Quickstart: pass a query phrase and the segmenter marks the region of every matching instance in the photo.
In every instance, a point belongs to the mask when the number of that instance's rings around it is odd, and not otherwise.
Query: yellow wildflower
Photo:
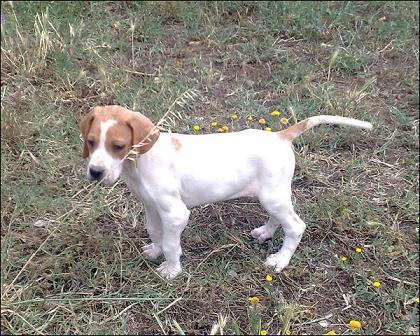
[[[271,282],[273,279],[271,275],[269,274],[267,274],[265,278],[267,280],[265,281]]]
[[[248,116],[247,119],[249,121],[253,121],[253,117],[252,116]]]
[[[193,128],[194,131],[197,132],[200,130],[200,126],[198,125],[194,125]]]
[[[350,322],[349,320],[349,325],[350,329],[360,329],[362,326],[361,322],[357,320],[351,320]]]
[[[361,253],[362,252],[362,248],[358,247],[356,247],[355,250],[356,253]]]
[[[261,124],[265,124],[266,122],[264,118],[261,118],[257,121]]]
[[[249,301],[253,304],[258,304],[259,302],[259,298],[255,296],[253,297],[248,298]]]
[[[336,332],[332,330],[330,331],[329,331],[324,335],[336,335]]]
[[[344,256],[343,256],[339,258],[341,259],[340,260],[344,262],[347,261],[348,258]]]
[[[375,287],[380,287],[381,285],[382,284],[378,281],[376,281],[371,284]]]
[[[273,130],[269,127],[265,127],[264,130],[265,131],[271,132]]]
[[[230,118],[231,116],[231,119],[236,120],[234,119],[238,119],[238,115],[236,114],[231,114]]]
[[[225,131],[224,130],[223,128],[218,128],[218,130],[217,131],[221,133]]]
[[[267,335],[268,334],[267,330],[261,330],[260,333],[260,335]]]
[[[213,121],[212,123],[211,121],[211,126],[214,127],[218,126],[218,122],[217,121]]]
[[[225,126],[222,127],[223,131],[227,132],[228,130],[229,132],[229,127],[225,125]]]
[[[279,116],[280,114],[280,112],[276,110],[274,112],[273,110],[270,114],[273,116]]]
[[[417,303],[419,303],[420,299],[419,301],[419,297],[417,297],[413,300]]]
[[[280,123],[285,124],[285,125],[289,123],[287,122],[289,122],[287,118],[283,117],[281,118],[280,119]]]
[[[287,328],[284,332],[285,335],[291,335],[291,331],[288,329]]]

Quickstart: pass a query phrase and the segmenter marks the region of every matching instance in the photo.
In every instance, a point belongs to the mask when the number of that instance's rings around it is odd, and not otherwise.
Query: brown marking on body
[[[110,120],[114,120],[118,122],[109,128],[106,134],[105,146],[108,152],[115,158],[123,159],[132,147],[142,141],[145,143],[136,149],[139,154],[143,154],[150,150],[159,137],[159,133],[157,130],[148,136],[154,127],[154,124],[147,117],[140,113],[131,111],[123,107],[115,105],[109,106],[99,106],[92,108],[88,114],[83,118],[80,124],[84,141],[83,156],[86,159],[92,151],[94,151],[99,142],[101,127],[101,123]],[[89,140],[93,141],[96,145],[92,147],[88,144]],[[117,146],[121,146],[124,148],[118,149]]]
[[[175,138],[176,137],[171,137],[171,143],[175,150],[178,151],[181,149],[182,145],[179,139]]]
[[[291,141],[302,133],[307,129],[309,125],[308,124],[309,120],[307,119],[306,119],[288,128],[288,129],[277,132],[277,136],[282,140],[284,140]]]

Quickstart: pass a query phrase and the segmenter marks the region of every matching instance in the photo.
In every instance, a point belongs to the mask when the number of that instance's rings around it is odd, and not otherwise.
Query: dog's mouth
[[[117,181],[118,177],[111,176],[110,174],[104,171],[101,175],[96,174],[91,174],[90,170],[88,169],[87,173],[87,177],[89,181],[98,183],[105,186],[111,186]]]

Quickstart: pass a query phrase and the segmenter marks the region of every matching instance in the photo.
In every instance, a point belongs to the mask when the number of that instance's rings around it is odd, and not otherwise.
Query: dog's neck
[[[127,159],[122,163],[123,167],[121,173],[121,177],[122,177],[124,181],[135,179],[137,174],[136,172],[138,167],[141,165],[141,155],[139,155],[135,160],[135,161],[128,159]]]
[[[160,143],[161,138],[159,135],[159,137],[151,148],[144,154],[138,154],[137,156],[132,159],[126,158],[122,164],[123,166],[121,174],[121,176],[125,181],[128,177],[128,179],[132,179],[136,177],[138,167],[142,165],[142,162],[145,156],[150,155],[154,150],[156,146]],[[162,133],[158,134],[161,135]]]

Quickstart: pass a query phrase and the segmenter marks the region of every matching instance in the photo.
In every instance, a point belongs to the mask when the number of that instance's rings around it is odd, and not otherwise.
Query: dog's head
[[[84,142],[83,147],[83,158],[89,158],[87,169],[87,177],[91,180],[100,180],[107,184],[113,184],[118,178],[122,170],[122,164],[128,153],[134,145],[144,142],[142,146],[134,149],[139,154],[143,154],[150,150],[159,137],[157,130],[154,131],[154,125],[149,119],[139,112],[134,112],[122,107],[113,105],[115,106],[99,106],[91,109],[89,113],[81,120],[80,126]]]

